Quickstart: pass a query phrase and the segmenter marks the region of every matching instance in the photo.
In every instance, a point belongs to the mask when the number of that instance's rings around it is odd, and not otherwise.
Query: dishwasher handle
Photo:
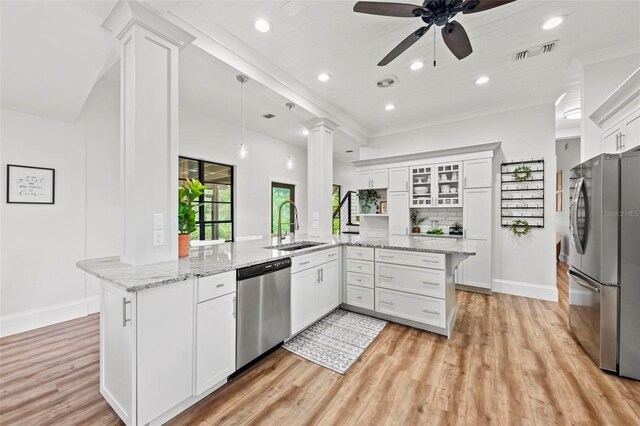
[[[236,276],[238,281],[246,280],[252,278],[271,273],[284,269],[290,268],[292,263],[290,258],[286,258],[264,263],[243,268],[237,270]]]

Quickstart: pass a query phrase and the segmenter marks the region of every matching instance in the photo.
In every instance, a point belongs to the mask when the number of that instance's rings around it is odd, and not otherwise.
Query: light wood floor
[[[583,424],[640,425],[640,383],[600,372],[572,338],[567,325],[567,297],[566,266],[559,266],[558,273],[560,300],[559,304],[498,294],[490,296],[458,292],[458,316],[454,337],[450,339],[391,323],[346,375],[341,376],[280,349],[218,391],[172,421],[173,425],[196,424],[408,424],[506,424],[510,425]],[[98,392],[98,317],[95,315],[0,340],[0,425],[68,424],[112,425],[120,422]]]

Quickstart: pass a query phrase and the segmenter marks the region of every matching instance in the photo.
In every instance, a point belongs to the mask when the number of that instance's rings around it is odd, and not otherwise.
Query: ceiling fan
[[[459,13],[466,14],[480,12],[510,3],[516,0],[425,0],[422,6],[402,3],[363,1],[357,2],[354,7],[354,12],[395,17],[414,17],[419,18],[426,24],[411,34],[401,42],[379,62],[377,66],[385,66],[406,50],[427,33],[430,28],[434,25],[442,27],[442,37],[449,50],[460,60],[471,54],[473,50],[466,31],[461,24],[451,19]]]

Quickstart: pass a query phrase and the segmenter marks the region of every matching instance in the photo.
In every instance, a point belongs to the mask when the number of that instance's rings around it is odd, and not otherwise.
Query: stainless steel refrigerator
[[[640,151],[633,151],[622,155],[602,154],[587,161],[571,170],[570,237],[571,241],[569,279],[570,328],[585,350],[602,369],[640,380]]]

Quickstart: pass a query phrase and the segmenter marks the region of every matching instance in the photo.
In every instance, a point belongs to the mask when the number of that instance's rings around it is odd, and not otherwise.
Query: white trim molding
[[[540,284],[497,279],[493,279],[492,291],[494,292],[543,300],[555,302],[558,302],[558,288]]]

